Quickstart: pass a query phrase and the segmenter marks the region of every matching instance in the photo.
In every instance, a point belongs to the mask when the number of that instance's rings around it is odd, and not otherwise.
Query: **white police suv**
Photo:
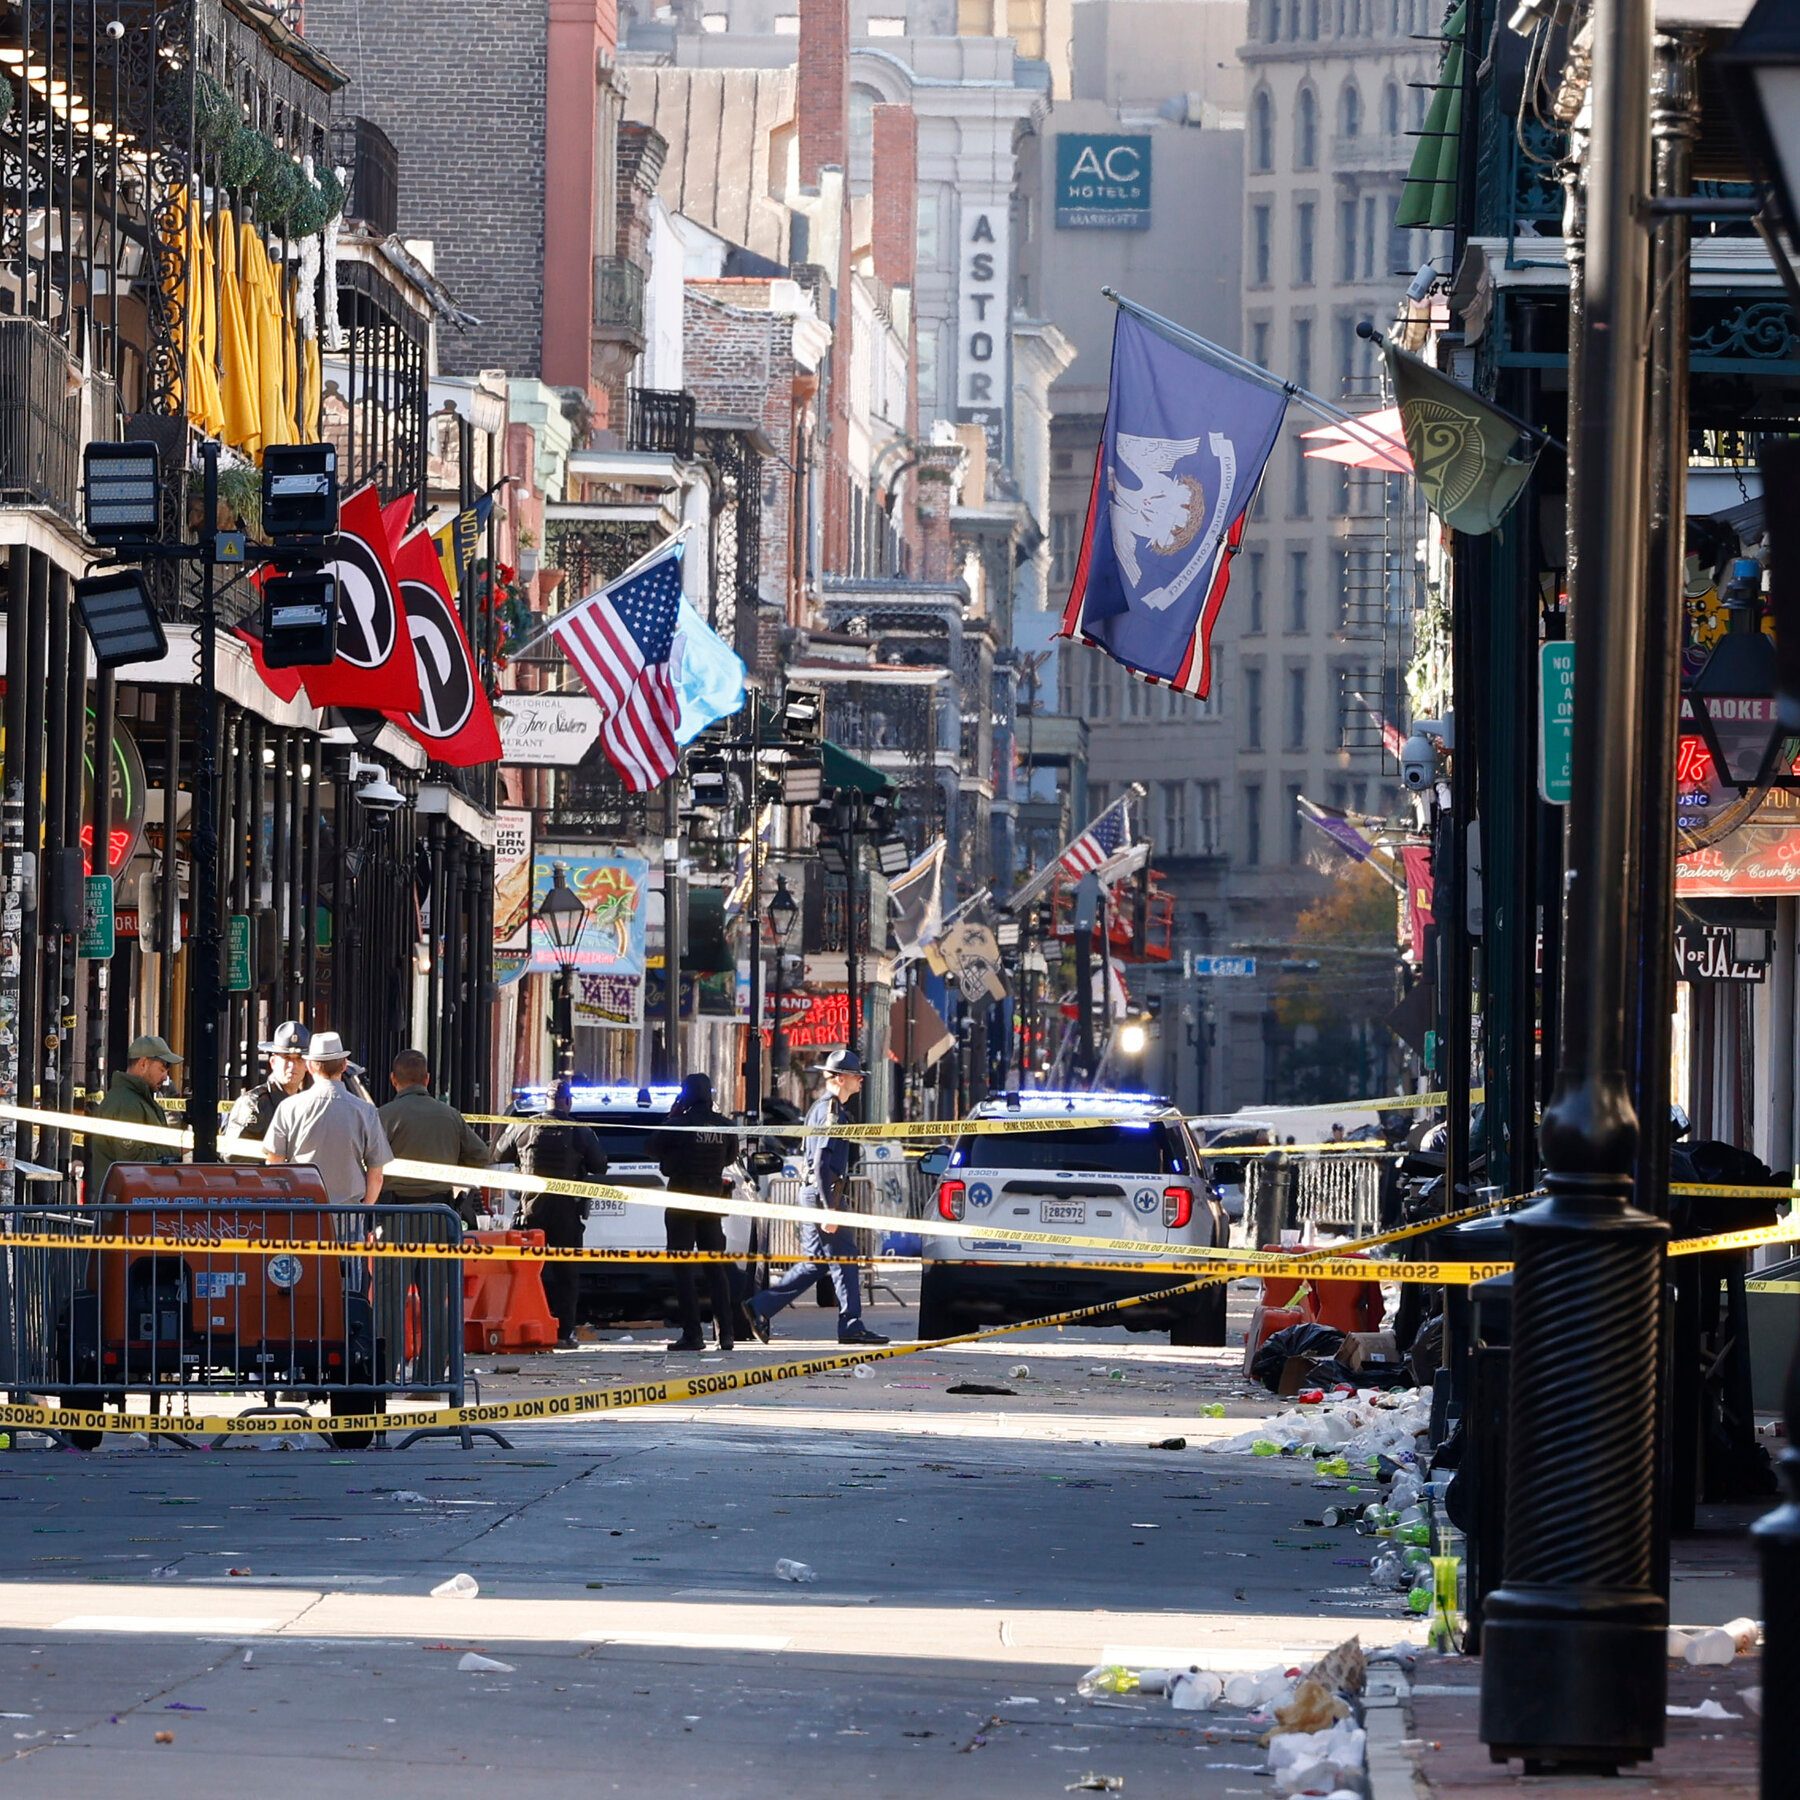
[[[610,1163],[606,1182],[620,1188],[662,1190],[667,1186],[659,1165],[664,1145],[659,1131],[680,1091],[678,1086],[660,1084],[643,1087],[624,1085],[573,1085],[570,1094],[572,1122],[593,1128]],[[587,1325],[675,1319],[674,1277],[670,1265],[623,1259],[616,1262],[581,1265],[577,1293],[578,1318]],[[667,1242],[662,1207],[594,1197],[590,1202],[583,1237],[586,1249],[663,1251]],[[515,1110],[525,1118],[549,1112],[548,1086],[515,1088]],[[748,1250],[750,1221],[736,1216],[724,1220],[727,1249],[742,1254]]]
[[[1228,1227],[1220,1200],[1200,1167],[1195,1143],[1179,1110],[1157,1095],[1023,1091],[989,1098],[972,1109],[970,1119],[1101,1118],[1105,1123],[1011,1134],[963,1134],[926,1166],[942,1162],[935,1211],[946,1220],[1143,1243],[1144,1272],[1073,1267],[1084,1259],[1135,1261],[1134,1253],[1044,1245],[989,1237],[925,1237],[918,1335],[931,1338],[1149,1294],[1180,1279],[1157,1267],[1151,1253],[1227,1245]],[[1226,1289],[1222,1282],[1174,1299],[1122,1311],[1116,1321],[1132,1330],[1166,1329],[1175,1345],[1220,1345],[1226,1342]]]

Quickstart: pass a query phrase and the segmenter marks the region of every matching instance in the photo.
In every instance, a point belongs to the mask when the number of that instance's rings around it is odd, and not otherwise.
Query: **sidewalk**
[[[1409,1729],[1398,1745],[1416,1777],[1416,1789],[1375,1787],[1375,1800],[1412,1800],[1412,1791],[1426,1791],[1437,1800],[1489,1800],[1504,1793],[1525,1792],[1551,1800],[1607,1792],[1652,1795],[1664,1800],[1705,1795],[1711,1800],[1756,1800],[1760,1721],[1740,1697],[1744,1688],[1761,1685],[1760,1657],[1741,1658],[1723,1669],[1670,1664],[1669,1704],[1693,1707],[1710,1698],[1738,1718],[1723,1720],[1670,1717],[1665,1745],[1652,1762],[1625,1773],[1623,1783],[1591,1777],[1523,1777],[1516,1762],[1509,1767],[1493,1763],[1478,1734],[1481,1663],[1476,1657],[1422,1659],[1402,1706]],[[1371,1724],[1371,1757],[1381,1733]]]

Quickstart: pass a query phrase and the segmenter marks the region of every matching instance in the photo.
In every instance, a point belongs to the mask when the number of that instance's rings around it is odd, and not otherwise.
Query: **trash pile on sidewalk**
[[[1275,1792],[1295,1796],[1327,1796],[1331,1800],[1359,1800],[1366,1791],[1366,1734],[1362,1721],[1362,1700],[1368,1664],[1358,1638],[1351,1638],[1307,1668],[1277,1666],[1257,1672],[1216,1673],[1199,1668],[1138,1670],[1122,1665],[1101,1665],[1089,1670],[1077,1684],[1080,1696],[1101,1705],[1118,1695],[1165,1696],[1174,1711],[1222,1714],[1220,1728],[1230,1741],[1253,1743],[1265,1749]]]
[[[1344,1390],[1333,1398],[1307,1399],[1243,1434],[1212,1447],[1215,1451],[1265,1457],[1310,1457],[1316,1475],[1346,1479],[1348,1504],[1326,1508],[1321,1523],[1328,1528],[1351,1526],[1360,1536],[1378,1540],[1371,1550],[1368,1579],[1377,1590],[1404,1595],[1413,1613],[1431,1616],[1433,1639],[1441,1649],[1450,1647],[1456,1639],[1463,1541],[1442,1508],[1449,1477],[1427,1475],[1427,1443],[1432,1400],[1426,1391]]]

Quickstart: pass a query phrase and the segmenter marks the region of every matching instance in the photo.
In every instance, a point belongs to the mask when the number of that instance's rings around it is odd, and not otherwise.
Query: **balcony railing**
[[[392,235],[398,229],[399,159],[396,147],[384,131],[370,119],[356,117],[336,122],[332,128],[333,156],[339,167],[348,167],[349,183],[345,210],[348,216],[362,221],[381,237]]]
[[[644,335],[644,274],[637,265],[622,257],[602,256],[594,259],[593,325],[597,332],[630,337],[641,345]]]
[[[663,453],[691,462],[694,455],[696,408],[695,398],[690,392],[639,388],[628,390],[629,406],[628,448],[633,451]]]
[[[47,506],[71,523],[78,523],[77,499],[81,458],[82,395],[68,351],[50,329],[30,318],[0,318],[0,504]]]

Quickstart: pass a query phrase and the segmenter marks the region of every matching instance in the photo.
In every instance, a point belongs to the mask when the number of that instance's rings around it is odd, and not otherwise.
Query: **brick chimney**
[[[918,126],[916,116],[910,105],[878,104],[872,108],[873,200],[872,252],[875,275],[891,288],[914,285],[916,271]]]
[[[822,167],[831,166],[847,169],[849,137],[849,69],[850,17],[848,0],[799,0],[799,31],[797,97],[800,180],[803,187],[817,187]]]
[[[951,509],[959,502],[969,454],[963,443],[953,441],[920,446],[919,463],[914,473],[919,549],[919,579],[937,585],[954,580]]]

